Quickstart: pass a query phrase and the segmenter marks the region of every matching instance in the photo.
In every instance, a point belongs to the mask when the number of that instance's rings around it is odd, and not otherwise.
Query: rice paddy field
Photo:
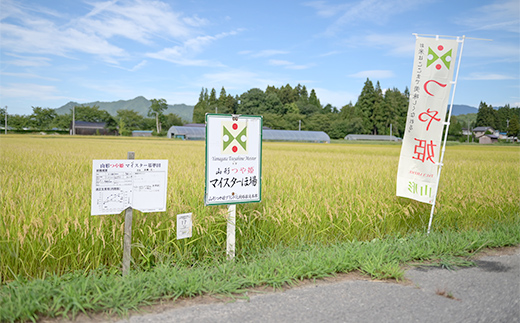
[[[134,151],[137,159],[169,159],[167,212],[144,214],[134,210],[132,241],[132,268],[147,269],[163,261],[188,266],[226,258],[226,206],[204,206],[204,142],[170,140],[162,138],[137,138],[5,135],[0,138],[0,282],[5,283],[21,277],[30,279],[80,270],[85,271],[100,268],[119,271],[122,263],[124,215],[90,216],[92,159],[126,159],[127,151]],[[431,205],[395,196],[396,175],[401,145],[379,144],[320,144],[267,142],[263,144],[262,183],[262,203],[237,205],[237,256],[245,259],[266,249],[308,242],[328,245],[353,240],[370,240],[426,231]],[[520,225],[520,146],[449,145],[446,150],[432,231],[452,230],[489,229],[498,224]],[[176,240],[176,214],[193,212],[193,235],[191,239]]]

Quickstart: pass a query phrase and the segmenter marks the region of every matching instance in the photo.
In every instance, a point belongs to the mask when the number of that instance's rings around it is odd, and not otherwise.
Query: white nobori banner
[[[445,39],[417,37],[416,43],[408,112],[405,133],[402,145],[398,169],[396,195],[409,198],[422,202],[433,204],[438,182],[437,178],[441,144],[447,109],[450,94],[458,47],[458,41],[453,39]]]

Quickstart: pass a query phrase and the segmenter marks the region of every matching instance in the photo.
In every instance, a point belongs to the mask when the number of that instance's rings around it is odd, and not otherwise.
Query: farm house
[[[102,122],[91,122],[79,121],[75,121],[74,125],[75,129],[75,134],[78,135],[117,135],[117,131],[111,131],[106,128],[106,123]],[[72,123],[70,129],[70,134],[73,134],[72,127]]]
[[[265,141],[281,141],[304,142],[326,143],[330,143],[330,138],[324,131],[308,131],[286,130],[275,130],[263,127],[262,138]],[[205,124],[190,124],[183,126],[172,126],[168,131],[167,138],[178,138],[186,140],[205,140]]]

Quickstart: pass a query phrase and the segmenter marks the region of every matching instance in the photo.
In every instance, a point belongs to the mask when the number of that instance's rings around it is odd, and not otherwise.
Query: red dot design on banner
[[[438,64],[435,66],[437,70],[439,70],[443,67],[439,64]]]
[[[232,126],[233,130],[237,130],[238,128],[238,124],[234,123]]]
[[[441,51],[445,48],[441,45],[439,45],[438,48],[439,51]]]
[[[236,153],[238,149],[237,146],[233,146],[232,149],[233,152]]]

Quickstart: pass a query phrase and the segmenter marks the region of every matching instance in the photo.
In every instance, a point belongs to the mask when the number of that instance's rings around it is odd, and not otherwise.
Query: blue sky
[[[202,87],[219,91],[224,86],[228,94],[239,95],[252,88],[265,89],[267,85],[281,86],[287,84],[294,87],[299,83],[315,90],[322,104],[329,103],[339,108],[350,102],[355,103],[367,77],[380,83],[383,89],[395,87],[402,91],[410,87],[415,39],[413,33],[493,39],[493,42],[467,39],[464,45],[461,67],[454,102],[478,107],[481,100],[494,106],[520,106],[520,6],[518,0],[491,1],[377,0],[333,1],[276,1],[120,0],[105,1],[89,0],[0,0],[1,61],[0,76],[0,107],[8,106],[9,114],[30,114],[33,106],[57,108],[71,101],[80,102],[128,100],[141,95],[149,99],[164,98],[170,104],[182,103],[194,105],[197,101]]]

